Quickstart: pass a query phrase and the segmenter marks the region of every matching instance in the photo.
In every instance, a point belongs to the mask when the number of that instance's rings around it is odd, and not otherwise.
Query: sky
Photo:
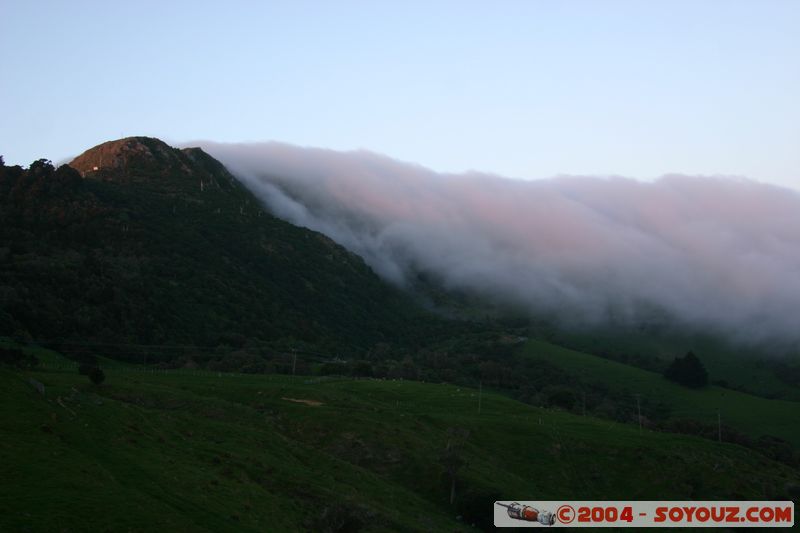
[[[200,138],[219,142],[272,141],[339,150],[366,149],[443,172],[483,171],[526,180],[563,175],[621,175],[649,181],[666,174],[747,176],[752,179],[800,189],[800,2],[770,0],[638,1],[586,0],[471,2],[302,2],[166,2],[0,1],[0,152],[8,164],[28,164],[41,156],[59,162],[103,141],[130,135],[156,136],[175,145]]]

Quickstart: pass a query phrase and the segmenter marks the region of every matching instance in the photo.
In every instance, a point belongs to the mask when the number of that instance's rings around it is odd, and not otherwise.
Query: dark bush
[[[88,376],[90,380],[91,380],[93,384],[98,385],[102,383],[105,379],[105,375],[103,371],[97,367],[92,367],[89,371]]]
[[[351,367],[351,375],[359,377],[371,377],[373,374],[372,365],[367,361],[360,360],[353,363]]]
[[[322,375],[343,375],[346,370],[346,365],[342,362],[325,362],[320,368],[319,373]]]
[[[494,531],[494,502],[503,499],[503,495],[498,490],[487,488],[474,488],[466,491],[462,497],[458,498],[457,503],[457,508],[465,523],[484,531]]]
[[[795,451],[790,443],[778,437],[767,435],[762,435],[758,440],[756,444],[758,450],[765,455],[775,460],[788,464],[792,464],[795,459]]]
[[[542,394],[548,406],[558,407],[567,410],[571,410],[576,405],[577,399],[576,392],[571,388],[563,386],[549,386],[542,390]]]
[[[5,364],[19,368],[32,368],[38,365],[39,361],[35,356],[28,354],[17,348],[10,348],[0,347],[0,363]]]
[[[704,366],[694,353],[690,351],[683,357],[676,357],[669,367],[665,371],[664,376],[668,379],[686,387],[699,388],[708,385],[708,374]]]
[[[21,350],[17,349],[9,348],[4,348],[0,347],[0,362],[6,364],[15,365],[25,357]]]

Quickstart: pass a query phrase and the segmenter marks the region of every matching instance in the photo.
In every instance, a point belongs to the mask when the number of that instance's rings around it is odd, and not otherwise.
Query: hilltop
[[[83,177],[125,181],[138,178],[190,178],[204,182],[201,191],[206,187],[235,190],[238,183],[222,164],[198,147],[179,149],[171,147],[157,138],[138,136],[105,142],[86,151],[72,160],[68,165],[80,173]]]
[[[404,294],[387,285],[358,257],[317,232],[294,226],[272,216],[220,163],[199,148],[175,149],[154,138],[132,137],[95,146],[58,169],[41,159],[25,170],[18,167],[0,167],[0,292],[0,334],[22,339],[102,345],[103,354],[127,358],[129,350],[119,345],[175,345],[217,350],[212,354],[219,356],[246,348],[251,352],[303,349],[333,354],[365,353],[376,346],[398,347],[419,338],[422,330],[435,328],[438,321],[416,308]],[[150,355],[151,361],[203,355],[190,348]]]

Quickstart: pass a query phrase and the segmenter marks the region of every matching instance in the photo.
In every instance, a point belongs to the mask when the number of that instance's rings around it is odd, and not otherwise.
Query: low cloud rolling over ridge
[[[800,328],[800,193],[739,178],[666,176],[652,183],[617,177],[561,177],[530,182],[481,173],[444,174],[368,152],[339,152],[274,143],[226,144],[204,142],[200,145],[220,160],[282,219],[322,232],[364,258],[380,276],[400,286],[422,271],[450,288],[474,292],[550,314],[575,325],[634,324],[642,320],[663,319],[700,331],[710,331],[734,339],[755,342],[796,343]]]

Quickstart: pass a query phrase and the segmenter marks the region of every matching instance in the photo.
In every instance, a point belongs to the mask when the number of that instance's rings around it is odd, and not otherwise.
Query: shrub
[[[105,379],[105,374],[100,368],[96,367],[92,367],[89,371],[88,376],[93,384],[98,385],[102,383]]]
[[[20,368],[32,368],[38,365],[38,359],[34,356],[19,349],[0,347],[0,363],[6,364]]]
[[[669,367],[664,371],[664,376],[668,379],[686,387],[699,388],[708,385],[708,374],[704,366],[694,353],[690,351],[682,358],[676,357]]]
[[[568,387],[559,385],[545,387],[542,391],[542,393],[548,406],[561,408],[567,410],[572,410],[575,406],[577,402],[577,396],[576,391]]]
[[[468,489],[458,501],[457,508],[465,523],[484,531],[494,530],[493,524],[494,522],[493,507],[487,504],[503,499],[503,494],[494,488],[482,487]]]
[[[105,375],[103,371],[97,366],[83,363],[78,366],[78,371],[80,375],[84,375],[88,377],[92,383],[98,385],[104,381]]]

